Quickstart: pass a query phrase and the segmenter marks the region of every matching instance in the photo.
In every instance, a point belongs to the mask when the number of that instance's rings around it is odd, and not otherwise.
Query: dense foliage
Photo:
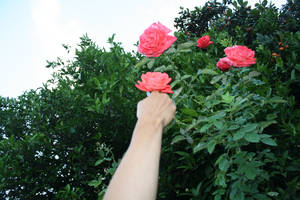
[[[119,43],[115,43],[113,36],[108,42],[112,45],[109,50],[100,48],[86,36],[82,37],[73,59],[69,60],[58,59],[47,66],[55,69],[54,77],[36,91],[30,91],[17,98],[0,97],[0,199],[101,199],[108,183],[117,165],[129,143],[136,119],[135,113],[137,102],[146,96],[134,87],[141,74],[149,71],[167,72],[172,79],[173,98],[177,106],[176,119],[165,129],[160,170],[158,199],[229,199],[233,200],[254,199],[260,200],[271,199],[289,200],[299,198],[300,164],[299,154],[300,136],[300,116],[299,97],[300,63],[297,55],[300,50],[299,11],[299,1],[290,1],[280,10],[264,1],[253,8],[248,7],[246,2],[239,1],[218,3],[214,1],[192,11],[183,10],[175,22],[180,29],[175,34],[178,39],[167,51],[157,58],[146,58],[139,54],[125,52]],[[224,49],[235,44],[245,45],[256,51],[257,63],[251,67],[233,68],[223,73],[216,66],[217,61],[224,56]],[[196,40],[205,33],[214,42],[206,49],[196,48]],[[71,47],[65,46],[68,52]]]

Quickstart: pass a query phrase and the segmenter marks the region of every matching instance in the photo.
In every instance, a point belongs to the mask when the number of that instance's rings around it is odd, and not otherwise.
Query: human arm
[[[153,200],[156,198],[160,156],[161,150],[161,144],[163,128],[170,123],[174,116],[176,109],[176,107],[167,94],[156,92],[152,92],[150,96],[138,103],[137,114],[138,120],[135,127],[129,147],[123,158],[112,179],[104,196],[104,200]]]

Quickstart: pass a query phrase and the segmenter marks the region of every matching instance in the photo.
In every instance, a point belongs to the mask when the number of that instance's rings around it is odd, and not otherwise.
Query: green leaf
[[[224,75],[223,73],[222,75],[214,76],[210,82],[211,84],[215,84],[216,83],[225,76]]]
[[[243,138],[246,133],[256,133],[259,131],[255,128],[257,128],[257,124],[253,123],[249,124],[246,124],[244,127],[237,131],[238,132],[234,135],[233,140],[235,141],[240,139]]]
[[[258,173],[257,169],[252,165],[249,165],[245,167],[245,173],[246,177],[250,180],[254,180]]]
[[[192,75],[183,75],[185,76],[181,77],[181,80],[184,80],[188,78],[192,77]]]
[[[235,130],[239,128],[239,126],[237,125],[232,125],[230,126],[229,126],[228,130]]]
[[[296,79],[295,76],[296,78],[295,73],[295,69],[293,69],[291,73],[291,80],[296,80]]]
[[[277,96],[272,98],[268,101],[271,103],[287,103],[287,101],[282,99],[282,97]]]
[[[150,60],[147,64],[148,69],[152,69],[153,65],[154,67],[155,59],[150,59]]]
[[[70,189],[71,189],[69,184],[67,184],[66,188],[66,192],[67,190],[69,193]]]
[[[219,163],[218,166],[220,170],[226,172],[230,165],[228,160],[223,156],[222,156],[220,160],[219,159]]]
[[[171,88],[172,88],[176,85],[181,82],[180,80],[176,80],[174,81],[170,84]]]
[[[246,132],[240,130],[238,131],[234,134],[233,139],[235,141],[242,139],[244,137],[245,133]]]
[[[182,49],[177,51],[180,53],[188,53],[193,51],[190,49]]]
[[[208,118],[211,120],[217,120],[225,117],[226,116],[226,112],[222,111],[221,111],[216,114]]]
[[[144,58],[140,61],[140,62],[136,64],[137,69],[138,68],[148,63],[150,60],[150,59],[146,57]]]
[[[202,142],[198,143],[193,149],[193,153],[197,153],[197,152],[202,150],[206,148],[207,146],[207,144]]]
[[[278,196],[280,194],[277,192],[268,192],[267,195],[272,196]]]
[[[192,47],[193,46],[195,46],[195,42],[193,41],[189,41],[178,45],[177,49],[179,50],[188,49]]]
[[[211,140],[211,142],[210,140],[207,146],[207,149],[210,154],[214,151],[216,143],[216,141],[215,140]]]
[[[104,160],[105,159],[100,159],[95,162],[95,166],[97,166],[101,164]]]
[[[171,143],[172,146],[174,144],[185,139],[185,137],[181,135],[178,135],[174,137]]]
[[[217,176],[217,177],[215,181],[216,185],[223,186],[221,187],[226,187],[227,185],[226,184],[225,175],[224,174],[220,174],[220,172]]]
[[[277,146],[276,142],[271,138],[267,137],[268,138],[262,138],[261,141],[262,143],[272,146]]]
[[[178,88],[180,89],[174,90],[173,96],[172,94],[172,99],[174,99],[179,96],[179,95],[181,92],[183,88],[183,87]]]
[[[225,95],[222,95],[222,100],[224,103],[228,103],[229,104],[234,100],[235,96],[230,96],[228,91]]]
[[[256,71],[251,71],[253,72],[250,72],[248,76],[252,78],[255,77],[259,76],[261,73]]]
[[[245,140],[249,142],[256,143],[260,141],[260,138],[258,134],[256,133],[247,133],[245,136]]]
[[[204,133],[214,124],[208,123],[210,124],[206,124],[200,128],[200,133]]]
[[[94,187],[95,188],[99,186],[102,182],[101,176],[97,179],[99,180],[93,180],[88,183],[88,185]]]
[[[153,70],[155,71],[153,72],[164,72],[166,70],[166,66],[165,65],[161,65],[163,66],[157,67]]]
[[[204,69],[200,71],[200,74],[206,74],[213,75],[217,75],[217,72],[213,71],[215,70],[208,69]]]
[[[182,109],[182,111],[183,113],[193,117],[197,117],[198,115],[198,113],[194,110],[189,108],[186,108]]]
[[[224,127],[223,122],[221,121],[215,121],[214,124],[218,130],[222,130]]]

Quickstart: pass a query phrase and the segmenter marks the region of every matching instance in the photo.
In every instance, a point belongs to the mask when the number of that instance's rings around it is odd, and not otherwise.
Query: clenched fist
[[[163,129],[166,126],[171,122],[174,117],[176,109],[176,107],[172,100],[167,94],[158,92],[152,92],[150,96],[144,99],[138,103],[137,110],[137,117],[138,119],[144,121],[142,120],[150,121],[158,125],[161,125]]]

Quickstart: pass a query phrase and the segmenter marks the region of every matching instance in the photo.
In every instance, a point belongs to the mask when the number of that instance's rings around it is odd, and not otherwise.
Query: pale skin
[[[110,183],[103,200],[155,200],[157,191],[159,167],[159,163],[161,151],[161,145],[163,129],[166,126],[173,120],[176,110],[176,106],[166,93],[152,92],[150,96],[139,102],[137,108],[137,116],[138,120],[135,127],[128,150],[127,150]]]

